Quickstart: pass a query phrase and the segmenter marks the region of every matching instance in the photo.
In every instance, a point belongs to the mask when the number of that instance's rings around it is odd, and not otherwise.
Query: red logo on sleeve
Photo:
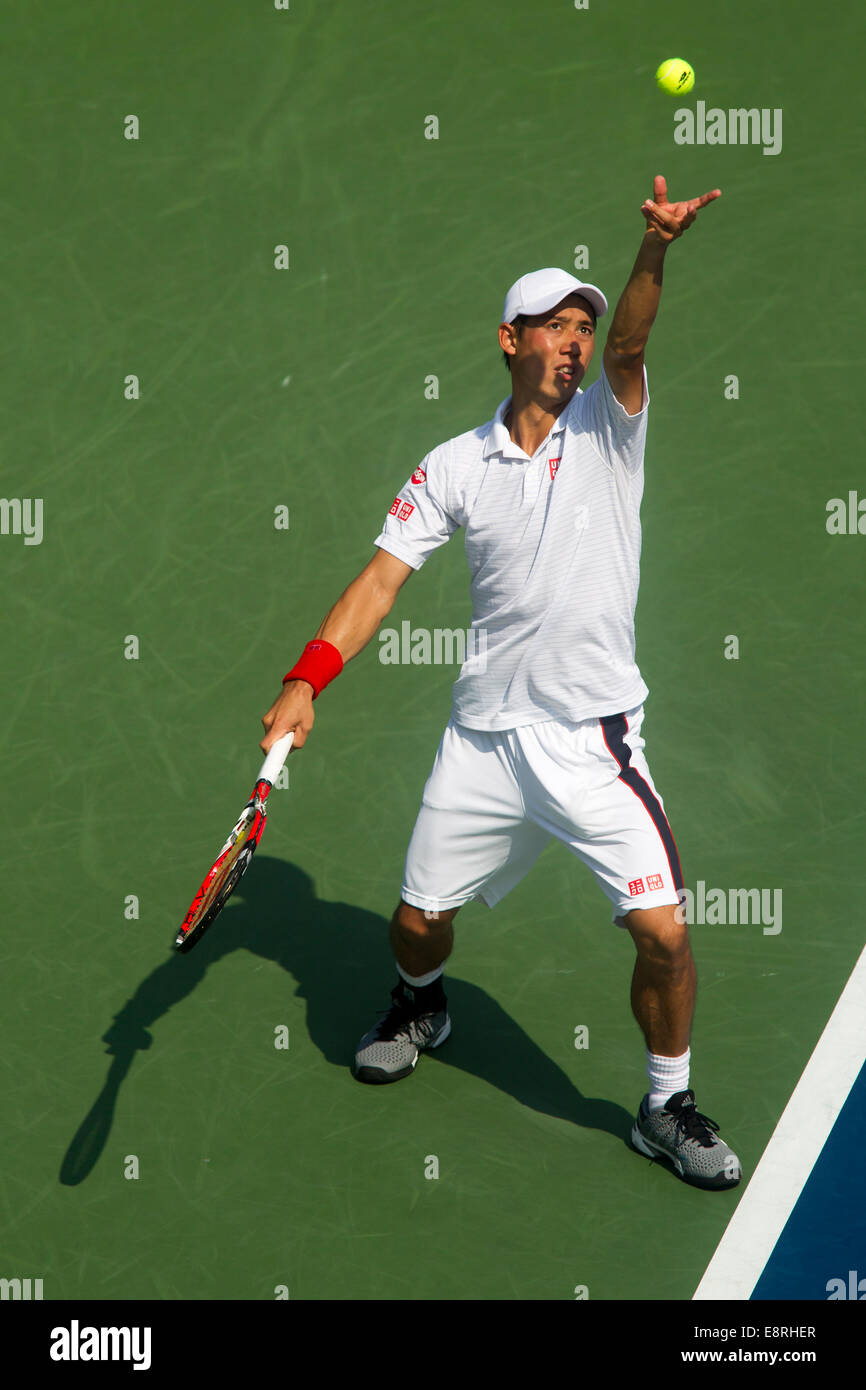
[[[629,882],[628,886],[631,897],[644,893],[645,889],[642,878],[637,879]]]
[[[661,875],[654,874],[648,875],[646,880],[648,891],[659,890],[663,888],[663,878]]]
[[[417,485],[423,483],[426,479],[426,472],[420,465],[413,473],[411,477],[411,483]]]
[[[403,502],[397,517],[400,522],[407,520],[415,509],[414,504],[407,502]]]
[[[396,515],[400,507],[401,503],[401,499],[397,496],[389,509],[389,515]]]

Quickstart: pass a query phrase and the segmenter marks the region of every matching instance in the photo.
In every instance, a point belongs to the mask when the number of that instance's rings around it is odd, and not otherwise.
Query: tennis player
[[[697,979],[680,897],[683,881],[676,845],[647,762],[642,729],[647,688],[635,662],[634,615],[638,591],[644,451],[649,400],[644,362],[647,340],[659,306],[666,253],[720,190],[683,202],[669,202],[663,176],[641,208],[645,226],[638,255],[607,332],[599,379],[584,392],[580,386],[594,354],[598,321],[609,309],[603,292],[559,269],[543,269],[522,276],[508,291],[498,332],[512,387],[490,421],[431,450],[395,498],[375,543],[376,554],[328,613],[264,718],[263,751],[290,729],[298,750],[313,726],[315,697],[375,635],[406,579],[460,527],[464,527],[473,607],[469,652],[453,690],[452,713],[438,748],[407,853],[401,899],[389,927],[398,978],[388,1011],[358,1044],[352,1073],[362,1082],[387,1083],[411,1075],[421,1052],[442,1045],[451,1031],[442,971],[453,946],[453,921],[463,903],[479,898],[492,908],[522,879],[553,836],[586,864],[637,948],[630,1003],[645,1040],[648,1082],[630,1138],[638,1152],[669,1160],[683,1180],[704,1188],[727,1188],[739,1182],[742,1168],[711,1119],[697,1109],[690,1083],[690,1040]]]

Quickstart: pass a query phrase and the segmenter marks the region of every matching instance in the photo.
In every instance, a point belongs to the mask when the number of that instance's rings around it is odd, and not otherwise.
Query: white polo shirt
[[[492,421],[434,447],[399,492],[374,543],[416,569],[462,525],[470,573],[473,614],[466,658],[452,692],[452,718],[473,729],[501,730],[558,718],[574,721],[617,713],[640,705],[649,693],[635,662],[634,615],[638,592],[641,537],[639,512],[643,489],[643,460],[649,399],[645,373],[642,410],[632,417],[616,399],[603,370],[597,382],[574,397],[532,459],[512,441],[503,421],[511,396],[501,402]]]

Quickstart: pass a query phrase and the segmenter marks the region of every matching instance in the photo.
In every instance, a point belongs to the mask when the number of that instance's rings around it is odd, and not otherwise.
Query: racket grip
[[[265,780],[273,785],[287,759],[293,740],[293,731],[277,740],[268,753],[258,774],[257,781]]]

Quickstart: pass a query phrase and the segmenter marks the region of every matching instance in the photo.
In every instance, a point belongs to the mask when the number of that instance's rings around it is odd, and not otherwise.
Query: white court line
[[[866,952],[864,948],[732,1217],[692,1299],[697,1300],[748,1300],[765,1266],[860,1071],[866,1055]]]

